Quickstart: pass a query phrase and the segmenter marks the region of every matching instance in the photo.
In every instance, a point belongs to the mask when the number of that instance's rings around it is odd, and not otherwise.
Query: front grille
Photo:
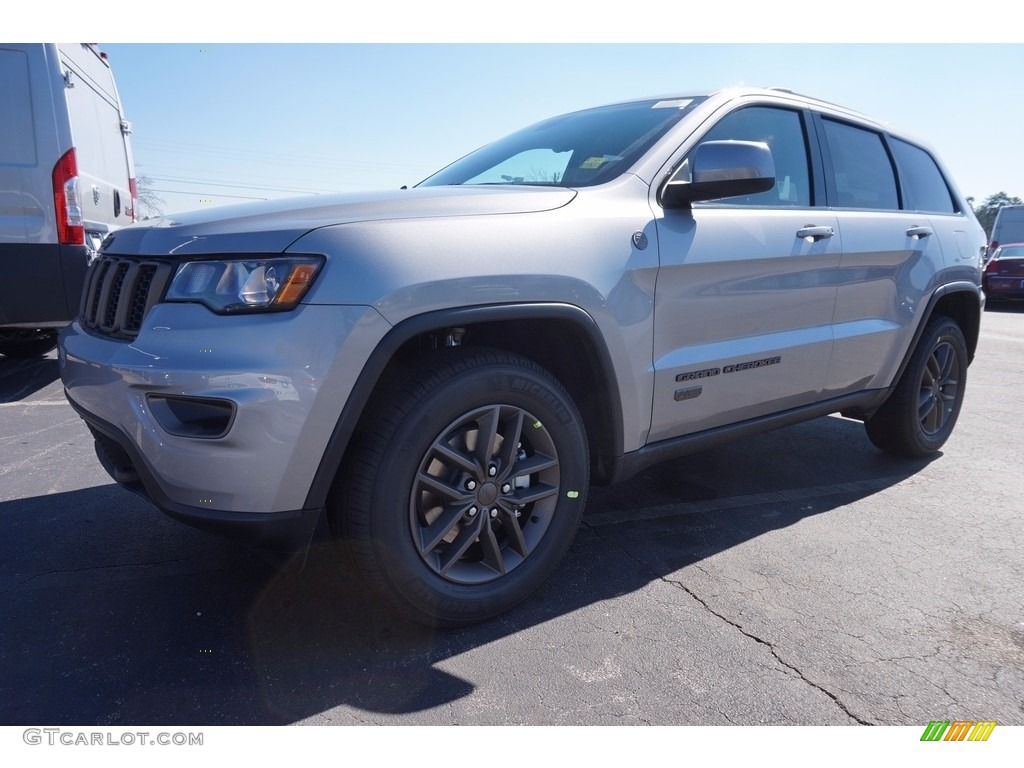
[[[91,331],[116,338],[133,339],[140,332],[145,316],[160,299],[174,268],[168,263],[111,256],[102,256],[94,261],[87,275],[80,314],[82,324]]]
[[[125,322],[125,330],[136,333],[140,330],[142,321],[148,308],[151,285],[157,271],[157,266],[152,264],[146,264],[140,266],[135,288],[131,295]]]

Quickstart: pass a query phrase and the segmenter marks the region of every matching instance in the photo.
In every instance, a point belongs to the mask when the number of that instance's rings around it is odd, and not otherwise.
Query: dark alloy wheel
[[[936,316],[927,325],[904,373],[891,396],[865,424],[868,436],[876,446],[891,454],[909,457],[923,457],[935,453],[948,439],[958,418],[964,395],[968,362],[968,353],[962,333],[954,320],[944,316]]]
[[[549,527],[555,511],[561,471],[552,434],[534,414],[513,405],[489,405],[465,414],[443,429],[426,452],[415,477],[409,503],[410,532],[425,563],[438,575],[454,583],[476,584],[495,580],[521,565],[542,540]]]
[[[922,377],[919,387],[918,415],[922,431],[929,437],[933,437],[941,433],[949,421],[955,417],[955,409],[961,389],[962,372],[956,351],[950,341],[942,340],[934,347],[926,360]]]
[[[483,620],[511,608],[537,589],[558,564],[573,539],[585,502],[589,476],[587,441],[581,417],[565,389],[547,371],[519,356],[492,350],[455,349],[424,362],[386,396],[351,453],[329,511],[332,530],[352,556],[365,580],[405,614],[425,624],[455,626]]]

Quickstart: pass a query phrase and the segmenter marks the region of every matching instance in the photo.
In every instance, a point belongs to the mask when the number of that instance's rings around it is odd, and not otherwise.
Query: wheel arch
[[[969,362],[973,361],[977,347],[980,331],[980,324],[983,304],[978,286],[972,283],[967,283],[962,285],[945,286],[936,293],[933,306],[923,326],[936,314],[946,315],[958,323],[967,345]]]
[[[980,290],[977,284],[965,281],[947,284],[942,286],[934,292],[915,332],[911,343],[893,380],[893,387],[901,379],[910,361],[924,331],[931,319],[937,315],[948,316],[958,324],[967,344],[969,364],[973,360],[979,338],[981,313],[983,304]]]
[[[851,418],[865,420],[877,412],[892,394],[906,371],[923,334],[933,317],[940,315],[949,317],[957,323],[964,337],[968,352],[968,365],[973,359],[978,343],[983,302],[981,291],[976,283],[964,281],[943,285],[933,293],[917,327],[905,354],[888,387],[880,391],[885,395],[868,407],[856,407],[843,410],[842,415]]]
[[[323,507],[361,422],[372,413],[374,398],[385,396],[389,383],[436,350],[447,346],[477,346],[513,352],[531,360],[549,371],[567,390],[583,417],[591,456],[591,476],[595,482],[607,482],[623,444],[623,429],[618,386],[610,355],[595,320],[584,310],[574,305],[554,303],[491,305],[435,311],[412,317],[396,325],[377,346],[364,365],[335,426],[308,493],[305,507]]]
[[[937,453],[953,431],[963,404],[965,377],[969,357],[966,340],[957,320],[945,312],[933,312],[914,350],[908,366],[884,403],[865,422],[866,431],[872,443],[886,453],[907,458],[923,458]]]

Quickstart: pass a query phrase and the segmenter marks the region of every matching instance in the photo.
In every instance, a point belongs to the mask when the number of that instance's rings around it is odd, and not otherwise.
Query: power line
[[[200,191],[185,189],[155,189],[151,187],[150,191],[160,191],[169,195],[186,195],[190,197],[197,195],[208,195],[212,198],[233,198],[239,200],[269,200],[269,198],[252,198],[246,195],[222,195],[219,193],[204,193]]]
[[[294,192],[312,194],[317,194],[333,192],[338,190],[313,190],[300,188],[263,185],[254,185],[224,182],[215,182],[203,179],[162,176],[149,176],[153,181],[177,183],[198,184],[216,187],[274,191]]]
[[[162,140],[157,140],[133,137],[133,146],[152,151],[191,155],[212,156],[234,159],[250,160],[287,165],[350,168],[364,170],[373,170],[381,168],[410,170],[427,167],[400,163],[391,163],[368,161],[341,160],[335,157],[249,150]]]

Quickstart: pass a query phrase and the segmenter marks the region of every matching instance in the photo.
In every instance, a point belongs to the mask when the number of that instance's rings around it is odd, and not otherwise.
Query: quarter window
[[[912,210],[934,213],[955,213],[957,209],[954,203],[947,185],[933,158],[924,150],[901,140],[893,139],[892,146],[900,171],[905,197],[905,207]]]
[[[835,206],[842,207],[893,210],[899,209],[899,197],[892,163],[880,134],[844,123],[823,119],[824,129],[832,161],[836,190]]]

